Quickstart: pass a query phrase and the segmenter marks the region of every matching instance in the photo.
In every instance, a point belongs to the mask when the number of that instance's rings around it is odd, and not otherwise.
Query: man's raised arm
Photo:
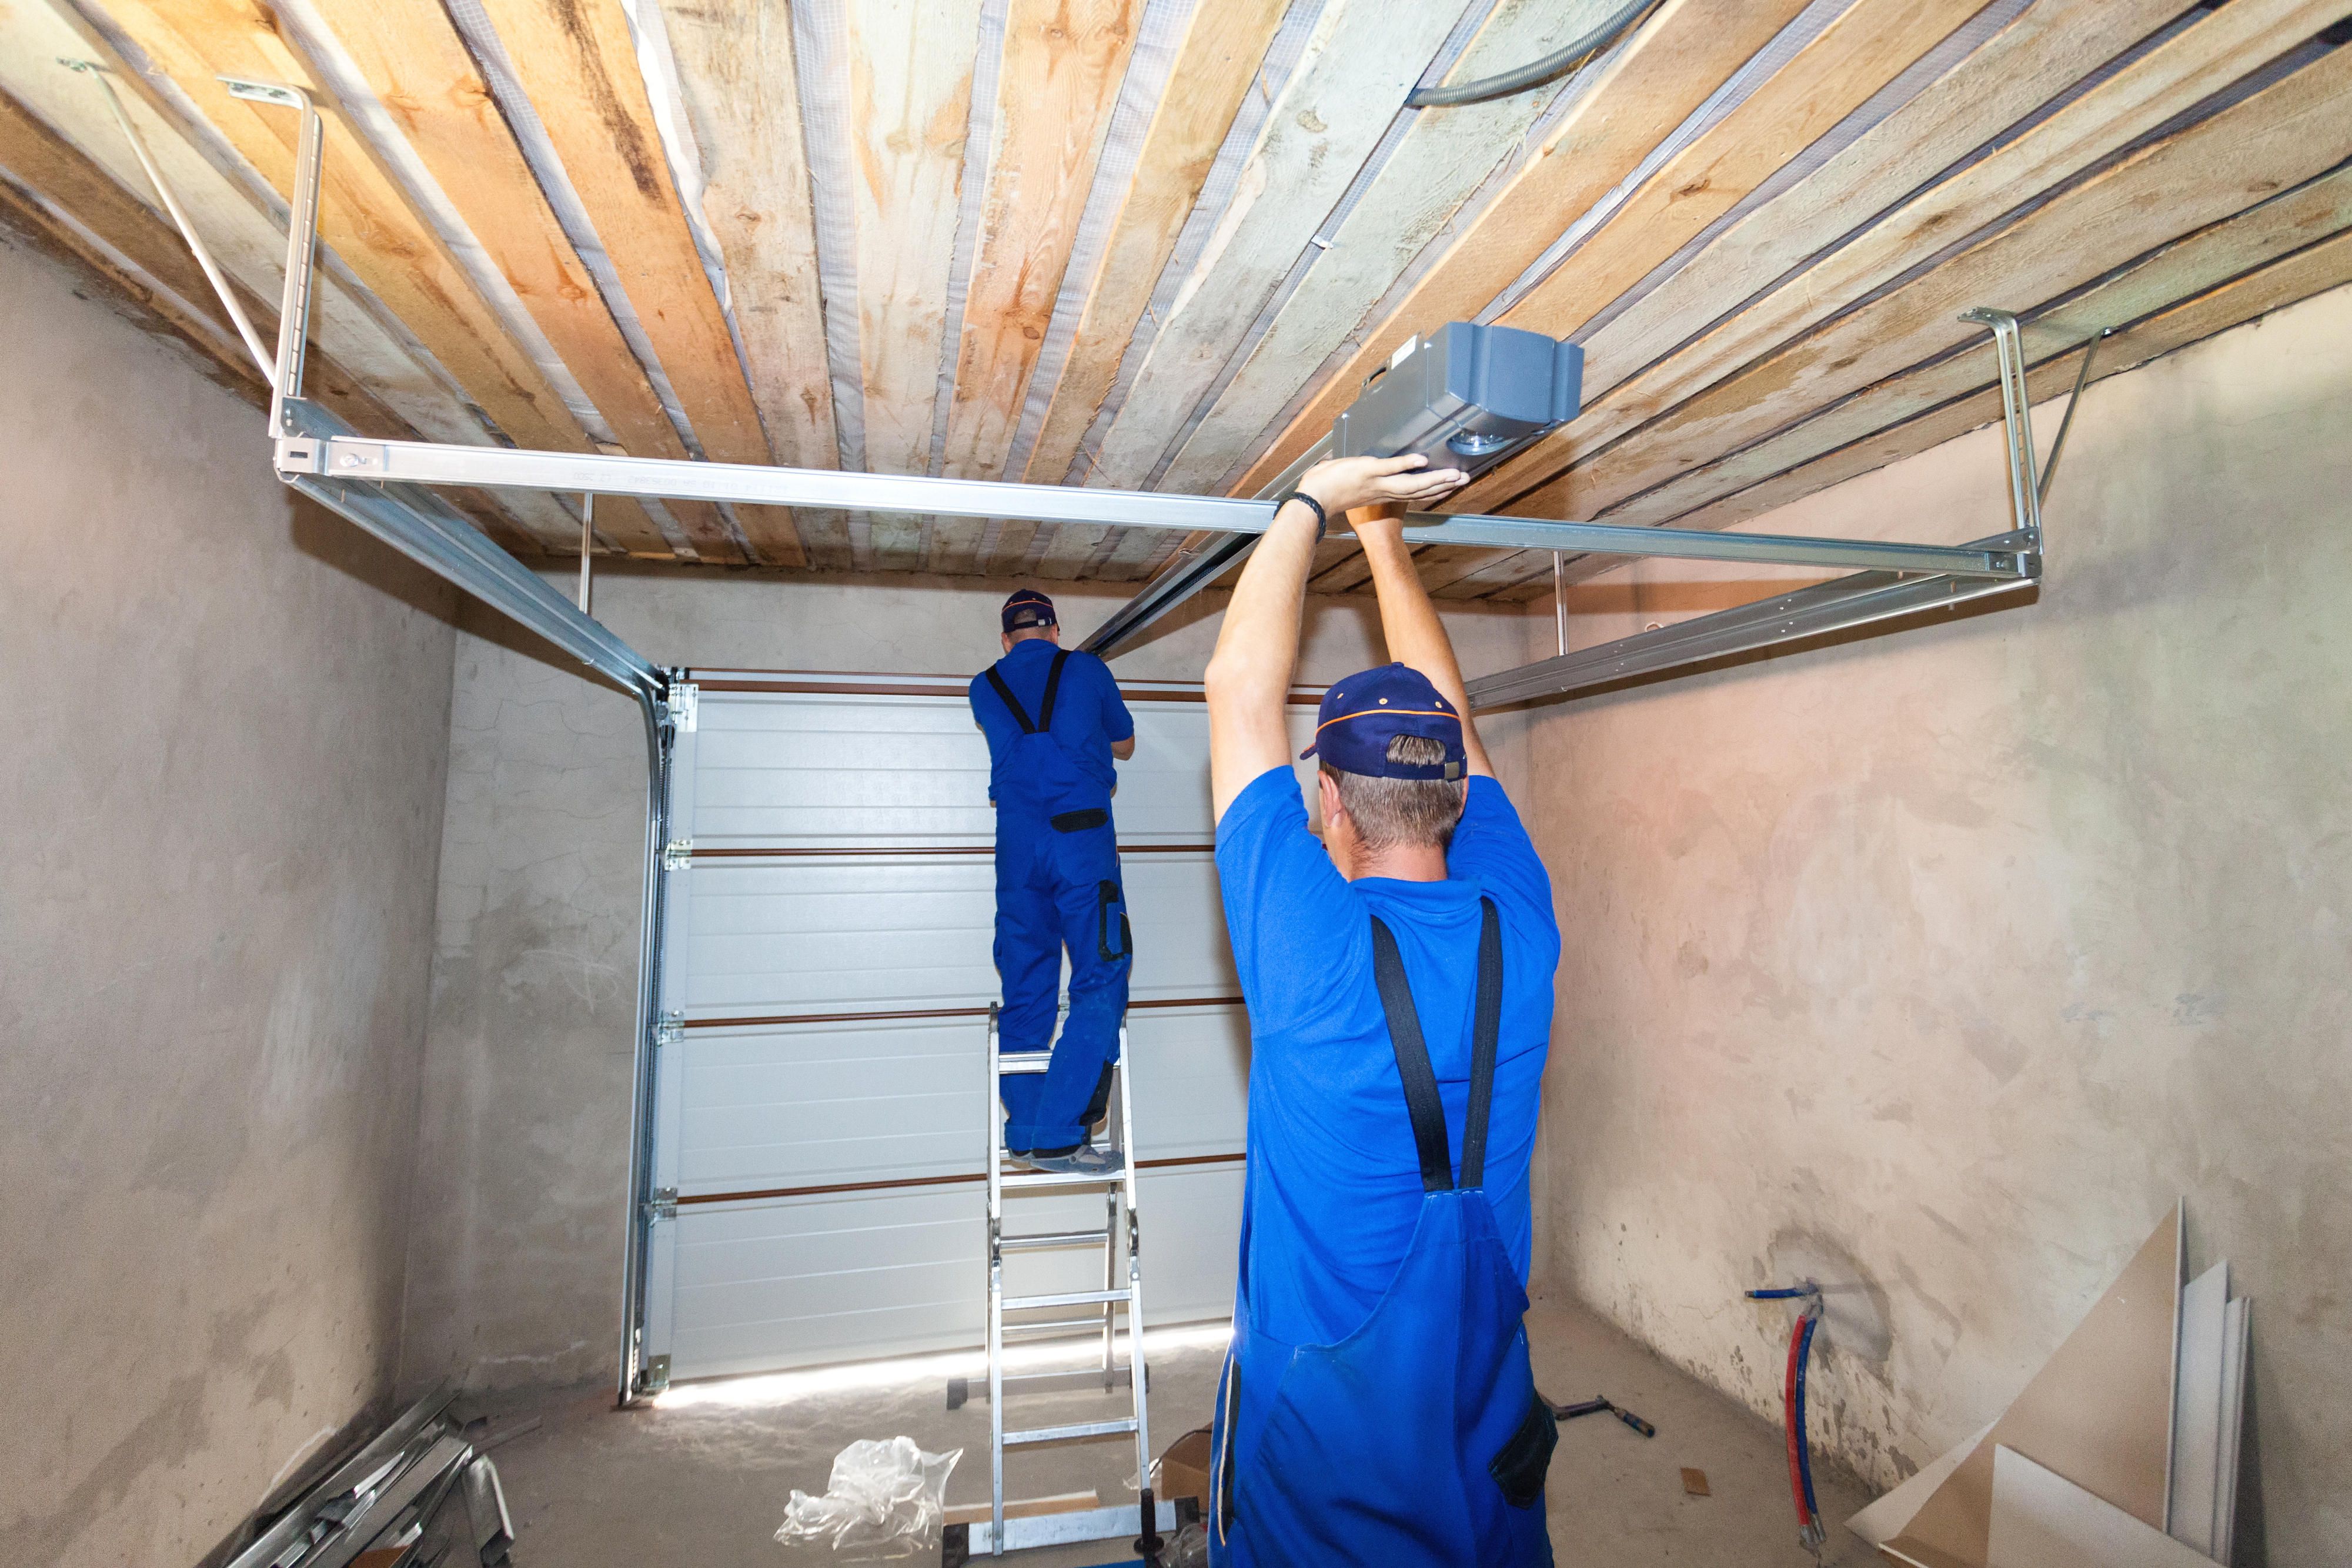
[[[1423,674],[1461,714],[1469,772],[1493,778],[1494,770],[1477,736],[1457,660],[1402,537],[1402,519],[1389,517],[1358,522],[1355,530],[1370,564],[1381,612],[1384,640],[1391,658]]]
[[[1254,779],[1291,760],[1286,713],[1286,696],[1296,664],[1305,584],[1320,535],[1317,507],[1336,525],[1349,508],[1387,503],[1423,504],[1455,488],[1465,477],[1458,470],[1415,472],[1424,461],[1418,455],[1396,459],[1357,457],[1319,463],[1301,476],[1297,491],[1317,505],[1293,498],[1283,503],[1247,561],[1223,620],[1204,681],[1210,715],[1213,804],[1217,818]],[[1485,772],[1483,754],[1472,750],[1473,768]],[[1454,701],[1460,686],[1457,671],[1453,688],[1439,685]]]

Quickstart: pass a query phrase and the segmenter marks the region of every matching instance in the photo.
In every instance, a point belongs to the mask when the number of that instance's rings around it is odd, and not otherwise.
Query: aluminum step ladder
[[[1150,1479],[1148,1375],[1142,1341],[1143,1294],[1126,1021],[1122,1019],[1114,1064],[1117,1172],[1106,1175],[1036,1171],[1009,1158],[999,1096],[1000,1073],[1044,1073],[1051,1063],[1051,1051],[1001,1053],[996,1006],[991,1006],[987,1022],[987,1264],[985,1341],[991,1425],[992,1500],[990,1520],[968,1525],[962,1551],[971,1558],[1055,1544],[1126,1538],[1149,1559],[1176,1528],[1175,1510],[1144,1487],[1139,1505],[1006,1518],[1005,1457],[1008,1448],[1109,1435],[1133,1434],[1139,1476]],[[1091,1385],[1097,1381],[1107,1392],[1125,1384],[1131,1392],[1131,1415],[1118,1419],[1006,1430],[1005,1394]],[[1090,1245],[1103,1248],[1103,1289],[1008,1295],[1004,1278],[1006,1255]],[[1100,1230],[1018,1231],[1006,1228],[1006,1197],[1073,1188],[1100,1188],[1105,1198],[1105,1221]],[[1007,1375],[1003,1366],[1007,1334],[1031,1343],[1099,1334],[1100,1366],[1075,1371]],[[1085,1308],[1080,1315],[1007,1323],[1007,1312]],[[1116,1359],[1117,1318],[1123,1308],[1127,1317],[1129,1354],[1124,1365]],[[949,1407],[961,1406],[971,1391],[962,1379],[949,1384]]]

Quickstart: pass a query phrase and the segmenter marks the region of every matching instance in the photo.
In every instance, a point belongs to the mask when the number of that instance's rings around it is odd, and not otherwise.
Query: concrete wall
[[[288,1473],[389,1391],[395,1365],[447,736],[452,597],[339,520],[292,501],[266,467],[263,413],[207,382],[179,347],[158,342],[77,294],[73,277],[0,237],[0,664],[12,676],[11,730],[0,756],[0,1273],[9,1292],[0,1333],[0,1563],[186,1564],[205,1555]]]
[[[479,1387],[607,1379],[616,1363],[644,811],[644,740],[636,706],[469,606],[458,653],[433,1007],[402,1384],[419,1388],[446,1375]],[[1010,587],[898,578],[784,581],[756,576],[625,568],[597,581],[595,613],[659,664],[968,674],[998,654],[998,607]],[[1316,601],[1300,677],[1323,682],[1379,662],[1377,616],[1370,601]],[[1197,679],[1213,643],[1219,603],[1209,601],[1113,664],[1129,677]],[[1517,662],[1521,616],[1467,611],[1450,619],[1466,666],[1475,673]],[[1131,589],[1050,583],[1072,642],[1106,618]],[[1514,720],[1496,728],[1499,768],[1515,767]]]
[[[1888,1334],[1846,1333],[1818,1373],[1815,1437],[1882,1486],[1911,1473],[1996,1415],[2074,1326],[2177,1197],[2186,1195],[2192,1270],[2226,1256],[2254,1308],[2248,1488],[2274,1565],[2352,1562],[2352,1180],[2346,1156],[2352,1115],[2352,794],[2345,785],[2352,651],[2352,290],[2337,290],[2092,389],[2051,498],[2049,583],[2035,606],[1544,711],[1534,724],[1529,762],[1568,942],[1546,1124],[1550,1277],[1672,1358],[1777,1417],[1786,1314],[1738,1301],[1741,1289],[1809,1270],[1846,1279]],[[1985,430],[1755,521],[1757,530],[1958,541],[2007,528],[1997,430]],[[1662,562],[1580,595],[1579,641],[1601,640],[1722,599],[1702,570]]]

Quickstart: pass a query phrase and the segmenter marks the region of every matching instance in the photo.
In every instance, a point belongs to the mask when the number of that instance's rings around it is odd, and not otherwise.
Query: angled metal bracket
[[[1570,653],[1564,646],[1559,656],[1469,681],[1466,688],[1475,708],[1488,709],[1527,701],[1564,700],[1744,655],[1794,645],[1830,634],[2038,588],[2043,569],[2043,538],[2040,504],[2059,451],[2054,446],[2049,471],[2037,472],[2019,319],[2008,311],[1978,308],[1962,313],[1962,319],[1988,326],[1993,333],[2002,399],[2004,446],[2014,528],[2008,533],[1973,541],[1947,556],[1979,556],[2002,572],[1905,569],[1867,570]],[[2075,402],[2087,381],[2095,340],[2076,381]],[[1758,552],[1758,560],[1794,559],[1794,556]],[[1771,540],[1776,549],[1807,541]]]

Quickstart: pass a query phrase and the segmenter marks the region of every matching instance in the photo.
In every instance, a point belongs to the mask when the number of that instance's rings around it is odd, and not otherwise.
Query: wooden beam
[[[2100,348],[2093,385],[2313,296],[2352,283],[2352,232],[2336,234],[2164,310],[2105,341]],[[1674,520],[1677,528],[1727,528],[1967,434],[2001,418],[1998,389],[1987,389],[1813,460]],[[2080,350],[2071,350],[2035,366],[2028,374],[2029,394],[2037,403],[2062,396],[2071,388],[2079,367]],[[1492,596],[1524,602],[1549,593],[1549,582],[1527,579]],[[2066,486],[2053,490],[2053,506],[2063,509]],[[2080,482],[2079,456],[2067,469]]]
[[[275,16],[255,0],[113,0],[108,14],[271,186],[282,193],[290,186],[299,116],[291,111],[236,99],[214,78],[220,74],[291,81],[313,92],[329,121],[320,201],[320,236],[511,440],[529,448],[587,451],[587,435],[427,225],[419,219],[306,64],[278,33]]]
[[[1502,161],[1520,149],[1522,140],[1552,99],[1549,93],[1529,91],[1488,103],[1422,110],[1349,216],[1328,235],[1330,245],[1250,352],[1249,358],[1166,470],[1160,486],[1170,490],[1207,491],[1228,482],[1237,463],[1248,458],[1294,397],[1414,263],[1439,238]],[[1622,7],[1622,0],[1506,0],[1490,14],[1448,75],[1455,81],[1475,80],[1546,56],[1591,30]]]
[[[703,211],[724,256],[751,392],[777,464],[827,470],[838,467],[839,452],[820,291],[811,178],[803,131],[790,5],[770,0],[702,0],[699,5],[666,6],[664,14],[704,165]],[[846,520],[838,511],[800,507],[793,514],[811,564],[838,570],[850,565]]]
[[[774,460],[725,319],[704,268],[675,188],[624,12],[617,0],[485,0],[484,7],[588,217],[704,455],[718,462],[765,465]],[[733,508],[757,559],[767,564],[805,565],[806,554],[784,508],[743,506]]]
[[[690,455],[545,198],[448,16],[435,0],[313,0],[317,11],[469,230],[504,277],[626,453],[680,460]],[[614,496],[599,502],[598,525],[635,554],[672,557],[672,547],[635,501]],[[730,563],[742,558],[723,518],[709,502],[665,502],[700,556]]]
[[[980,0],[848,0],[849,57],[855,242],[866,467],[877,474],[926,474],[929,470],[981,7]],[[910,570],[923,559],[923,519],[914,515],[881,514],[867,517],[872,566]]]
[[[1370,0],[1327,0],[1301,62],[1268,115],[1231,202],[1158,331],[1103,442],[1087,483],[1139,489],[1146,482],[1381,139],[1459,15],[1451,5],[1397,6]]]
[[[1513,508],[1528,516],[1592,517],[1639,492],[1759,441],[1808,412],[1820,409],[1980,336],[1982,329],[1957,318],[1962,308],[1992,302],[2015,309],[2054,298],[2192,231],[2231,216],[2256,200],[2313,178],[2340,162],[2352,141],[2352,51],[2337,50],[2169,139],[2143,147],[1909,283],[1879,297],[1707,389],[1620,443],[1602,448]]]
[[[1449,501],[1449,508],[1494,511],[1661,411],[1675,405],[2007,214],[2033,194],[2063,184],[2315,30],[2332,0],[2250,0],[2242,15],[2214,13],[1976,164],[1895,208],[1758,300],[1744,300],[1759,275],[1739,268],[1748,235],[1778,225],[1779,201],[1766,206],[1722,241],[1735,245],[1733,256],[1705,269],[1712,295],[1674,288],[1654,309],[1647,299],[1597,334],[1588,348],[1587,406],[1583,416]],[[1912,188],[1901,183],[1932,171],[1923,159],[1900,152],[1906,142],[1937,153],[1979,145],[2010,125],[2015,97],[1984,94],[1985,69],[2000,75],[2011,61],[2005,50],[1979,65],[1972,60],[1849,151],[1821,173],[1835,175],[1815,206],[1791,210],[1785,246],[1801,257],[1838,239],[1864,216]],[[2132,36],[2094,33],[2101,48],[2120,48]],[[1888,166],[1858,190],[1850,183],[1883,160]],[[1842,186],[1848,190],[1844,216],[1831,200]],[[1678,320],[1660,318],[1670,305],[1688,313]],[[2132,29],[2149,17],[2124,11]]]
[[[1010,0],[981,234],[966,298],[941,472],[950,478],[999,478],[1047,331],[1139,22],[1140,0]]]
[[[1475,317],[1522,275],[1570,223],[1618,184],[1723,81],[1804,7],[1805,0],[1668,0],[1607,63],[1593,85],[1498,195],[1380,323],[1358,329],[1360,345],[1233,488],[1234,495],[1252,494],[1271,480],[1328,431],[1360,385],[1410,335],[1433,326]]]
[[[1023,476],[1031,483],[1062,483],[1116,378],[1117,371],[1242,101],[1286,9],[1286,0],[1199,0],[1192,14],[1090,287],[1082,315]]]

